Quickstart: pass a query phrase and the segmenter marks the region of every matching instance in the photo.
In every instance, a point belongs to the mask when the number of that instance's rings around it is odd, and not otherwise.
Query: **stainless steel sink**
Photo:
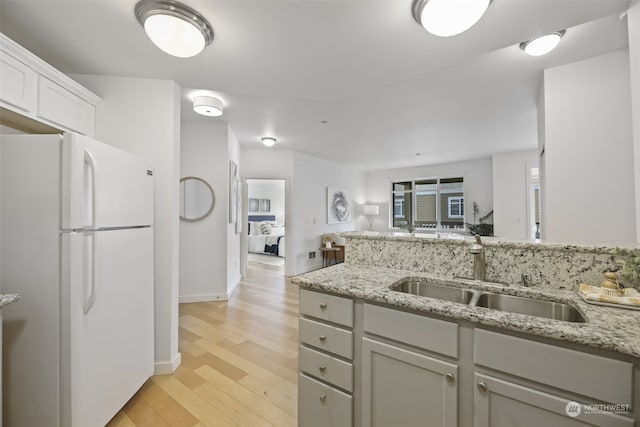
[[[577,309],[569,305],[561,303],[534,299],[501,294],[487,293],[481,293],[475,305],[479,307],[483,307],[503,311],[569,322],[584,323],[586,320]]]
[[[431,283],[425,280],[403,280],[391,286],[391,290],[411,294],[460,303],[464,304],[468,304],[471,300],[474,294],[473,291],[467,289],[441,285]]]
[[[562,303],[515,296],[459,287],[437,284],[425,279],[409,279],[404,279],[389,288],[393,291],[443,300],[501,311],[545,318],[568,322],[585,323],[586,319],[575,307]]]

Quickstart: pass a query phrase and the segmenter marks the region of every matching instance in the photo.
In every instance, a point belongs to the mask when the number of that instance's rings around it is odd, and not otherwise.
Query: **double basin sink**
[[[587,321],[584,317],[575,307],[563,303],[496,293],[466,288],[443,285],[430,282],[426,279],[404,279],[389,288],[394,291],[464,304],[507,312],[552,319],[561,321],[583,323]]]

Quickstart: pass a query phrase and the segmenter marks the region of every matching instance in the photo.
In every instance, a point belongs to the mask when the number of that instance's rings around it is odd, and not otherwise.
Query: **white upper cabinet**
[[[0,107],[17,113],[25,117],[64,131],[73,131],[90,136],[94,136],[95,120],[95,107],[100,102],[101,98],[51,66],[4,35],[0,32]]]

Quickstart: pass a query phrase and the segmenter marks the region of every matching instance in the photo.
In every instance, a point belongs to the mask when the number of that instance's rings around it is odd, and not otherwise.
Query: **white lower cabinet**
[[[303,427],[353,427],[353,334],[352,330],[354,319],[352,299],[301,289],[300,294],[299,343],[300,341],[299,356],[298,414],[298,426]]]
[[[474,427],[586,427],[590,426],[623,427],[634,427],[633,419],[610,413],[589,413],[583,409],[586,402],[574,401],[511,382],[476,373],[475,377],[476,387],[474,399]]]
[[[458,370],[456,365],[412,351],[370,339],[364,337],[362,347],[362,425],[376,427],[398,426],[419,427],[457,426],[458,398],[457,382]]]
[[[547,339],[482,327],[474,323],[410,312],[386,306],[305,290],[300,295],[300,334],[299,427],[324,427],[343,426],[370,427],[640,427],[640,363],[638,359]]]

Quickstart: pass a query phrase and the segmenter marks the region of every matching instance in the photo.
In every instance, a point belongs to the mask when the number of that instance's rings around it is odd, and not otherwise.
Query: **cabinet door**
[[[30,113],[34,108],[36,93],[36,73],[28,66],[5,52],[0,52],[0,101],[14,110],[24,113]]]
[[[84,100],[65,88],[43,76],[39,76],[38,93],[38,106],[37,113],[38,117],[50,122],[85,135],[91,135],[93,132],[95,117],[95,108]]]
[[[576,402],[527,387],[481,374],[475,374],[474,427],[537,427],[541,426],[568,427],[604,426],[611,427],[632,427],[635,422],[631,419],[610,413],[598,414],[582,410],[584,404],[593,402]],[[577,412],[575,402],[582,408]]]
[[[407,350],[365,338],[363,338],[362,407],[362,427],[412,426],[417,427],[457,426],[458,409],[457,368],[455,364],[449,363]]]

